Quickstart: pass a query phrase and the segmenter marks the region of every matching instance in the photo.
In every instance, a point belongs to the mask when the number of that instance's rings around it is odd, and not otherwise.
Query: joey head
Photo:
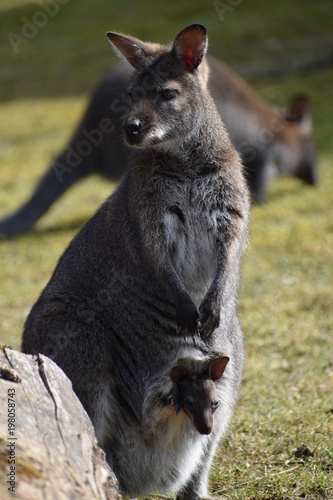
[[[199,374],[193,374],[188,366],[180,364],[173,367],[170,374],[171,378],[174,383],[174,386],[171,392],[169,402],[174,405],[177,414],[182,410],[187,414],[196,430],[201,434],[209,434],[213,431],[214,415],[220,404],[219,395],[217,390],[216,383],[222,376],[229,359],[228,357],[222,357],[213,360],[205,370]]]

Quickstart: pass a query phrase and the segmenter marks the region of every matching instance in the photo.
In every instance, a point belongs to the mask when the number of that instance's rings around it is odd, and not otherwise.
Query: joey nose
[[[207,435],[211,433],[213,429],[213,419],[211,418],[199,418],[194,421],[194,423],[196,428],[198,432],[202,435]]]
[[[208,424],[201,424],[203,425],[198,425],[197,428],[198,432],[202,435],[209,435],[212,431],[213,430],[213,426]]]
[[[138,142],[140,137],[140,134],[142,127],[141,121],[138,119],[127,120],[123,125],[123,129],[129,142],[132,143]]]

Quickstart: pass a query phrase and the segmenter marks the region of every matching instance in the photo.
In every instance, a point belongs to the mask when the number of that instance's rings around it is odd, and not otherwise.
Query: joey
[[[174,383],[169,400],[174,406],[177,415],[181,409],[185,412],[190,419],[193,425],[200,434],[210,434],[213,429],[214,415],[220,404],[219,395],[217,390],[216,383],[222,376],[229,359],[228,357],[223,357],[213,360],[203,372],[199,374],[193,374],[188,366],[180,364],[173,367],[170,374],[171,378]]]

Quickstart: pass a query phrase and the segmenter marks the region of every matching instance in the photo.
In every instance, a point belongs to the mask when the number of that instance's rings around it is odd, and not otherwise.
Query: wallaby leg
[[[98,173],[109,179],[118,179],[125,170],[127,165],[127,152],[120,146],[117,151],[115,145],[112,149],[109,135],[103,136],[99,145],[90,144],[91,151],[87,154],[80,154],[80,141],[88,142],[87,138],[83,136],[84,120],[66,149],[55,158],[42,178],[31,196],[24,204],[11,214],[0,220],[0,238],[16,235],[30,229],[49,208],[57,200],[73,185],[80,180],[93,174]]]
[[[121,127],[121,112],[125,106],[113,111],[112,106],[118,101],[114,98],[125,91],[128,78],[128,71],[118,70],[106,76],[95,90],[89,105],[67,147],[55,158],[42,178],[30,198],[20,207],[11,214],[0,220],[0,238],[16,235],[30,229],[49,208],[66,190],[78,181],[92,174],[97,173],[108,179],[117,180],[126,171],[128,151],[123,146]]]
[[[48,209],[69,187],[80,179],[90,174],[82,171],[74,171],[63,176],[62,182],[58,181],[52,165],[40,181],[36,189],[30,198],[24,204],[11,214],[0,220],[0,238],[3,238],[21,233],[30,229],[36,222]],[[64,155],[64,152],[56,158],[59,163]]]

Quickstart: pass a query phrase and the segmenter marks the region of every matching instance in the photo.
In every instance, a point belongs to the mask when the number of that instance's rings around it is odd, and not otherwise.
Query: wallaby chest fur
[[[193,25],[182,31],[171,46],[159,46],[114,33],[109,34],[111,40],[137,70],[130,86],[132,105],[123,126],[128,142],[135,148],[131,165],[119,187],[74,239],[60,259],[52,277],[27,319],[21,348],[28,353],[43,353],[51,357],[71,379],[75,391],[92,419],[98,438],[125,494],[133,496],[161,493],[177,493],[179,498],[206,498],[209,468],[219,439],[225,431],[239,392],[244,353],[243,338],[236,312],[240,256],[246,244],[249,212],[249,197],[239,157],[230,141],[207,89],[207,65],[202,59],[206,50],[206,32],[201,25]],[[222,403],[215,415],[214,429],[209,436],[196,432],[187,416],[180,417],[162,402],[172,389],[170,371],[179,358],[211,359],[213,352],[230,358],[223,377],[216,382],[216,390]]]
[[[147,198],[137,198],[134,213],[146,213],[147,224],[144,230],[144,237],[151,252],[159,252],[158,248],[154,245],[156,236],[160,233],[163,238],[172,264],[196,306],[199,307],[211,284],[217,260],[219,249],[217,243],[222,232],[225,243],[231,244],[232,236],[237,230],[238,218],[233,219],[227,209],[238,206],[237,196],[241,196],[233,187],[235,175],[232,170],[233,154],[226,149],[225,168],[223,174],[217,170],[217,163],[212,163],[210,171],[205,158],[199,150],[195,150],[185,160],[189,167],[187,171],[178,158],[168,158],[169,164],[164,166],[164,158],[160,163],[158,155],[154,158],[156,170],[150,181],[143,181],[148,194]],[[149,199],[159,200],[156,206]],[[144,164],[147,159],[145,157],[140,160]],[[141,188],[137,189],[137,183],[134,191],[140,192]],[[228,164],[230,160],[230,169],[228,172]],[[232,192],[226,193],[227,188]]]

